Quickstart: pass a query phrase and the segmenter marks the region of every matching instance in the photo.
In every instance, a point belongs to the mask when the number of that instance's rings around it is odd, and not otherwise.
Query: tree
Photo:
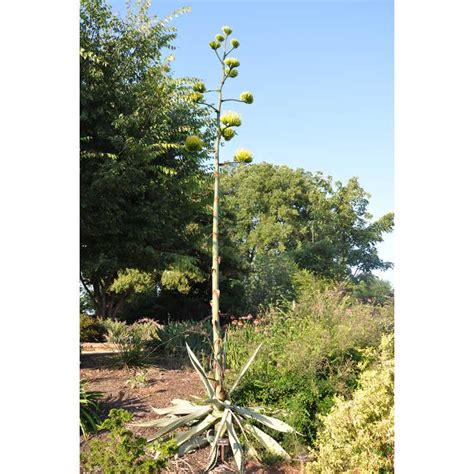
[[[174,29],[165,25],[170,18],[160,21],[148,15],[148,2],[139,3],[137,11],[129,10],[125,20],[118,17],[103,0],[83,0],[81,4],[80,38],[81,42],[81,118],[81,282],[93,301],[98,315],[102,317],[116,317],[129,295],[156,285],[165,269],[182,267],[185,258],[187,269],[199,274],[201,270],[194,264],[202,251],[195,244],[204,219],[207,196],[200,191],[206,179],[203,165],[212,132],[207,112],[195,104],[192,98],[194,80],[175,79],[171,76],[169,60],[161,57],[163,48],[173,48],[172,41],[176,34]],[[200,133],[200,151],[196,150],[191,137]]]
[[[250,270],[260,255],[288,255],[303,269],[309,270],[319,277],[340,281],[349,278],[359,279],[370,274],[374,270],[391,268],[391,263],[382,261],[377,254],[376,244],[382,241],[384,233],[391,232],[393,225],[393,213],[388,214],[374,222],[367,210],[369,196],[359,184],[356,178],[351,178],[345,186],[339,182],[333,184],[331,178],[325,179],[321,173],[313,174],[300,169],[294,170],[286,166],[278,166],[266,163],[261,163],[251,167],[235,169],[227,173],[222,180],[224,199],[224,220],[234,224],[225,226],[224,246],[228,246],[238,253],[239,257]]]

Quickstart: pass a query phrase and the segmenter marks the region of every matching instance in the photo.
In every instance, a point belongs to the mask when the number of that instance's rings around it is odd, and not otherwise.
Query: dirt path
[[[132,388],[130,381],[134,374],[133,370],[113,368],[114,353],[91,351],[96,353],[81,354],[81,379],[87,380],[87,389],[104,392],[101,415],[104,419],[111,408],[124,408],[135,414],[134,421],[144,421],[157,417],[150,407],[166,407],[172,399],[179,398],[192,400],[193,396],[204,397],[204,390],[196,372],[189,369],[181,368],[173,361],[160,361],[159,365],[144,369],[147,381],[145,386],[138,385]],[[179,459],[170,461],[169,465],[165,472],[186,474],[191,473],[195,474],[203,473],[208,460],[209,447],[189,454]],[[295,474],[301,472],[300,468],[289,466],[273,467],[267,468],[251,462],[246,467],[246,473],[262,474],[267,473],[280,473]],[[134,432],[146,437],[153,435],[154,429],[132,428]],[[224,466],[219,466],[212,472],[236,472]],[[86,447],[87,441],[82,440],[81,449]]]

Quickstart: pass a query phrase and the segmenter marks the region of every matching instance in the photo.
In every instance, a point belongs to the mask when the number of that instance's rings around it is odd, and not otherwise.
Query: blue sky
[[[239,77],[226,83],[226,96],[238,96],[242,90],[250,90],[256,99],[253,105],[232,104],[232,109],[241,112],[243,124],[238,135],[224,151],[230,155],[234,149],[243,146],[253,150],[256,162],[265,161],[323,173],[343,182],[355,175],[371,197],[370,210],[376,218],[394,209],[393,157],[393,0],[347,0],[290,2],[278,1],[249,2],[159,1],[154,0],[150,11],[162,17],[185,5],[192,6],[192,12],[176,18],[172,23],[178,30],[173,68],[176,76],[190,76],[202,78],[208,88],[214,88],[219,78],[218,60],[207,44],[223,25],[230,25],[241,44],[235,55],[240,60]],[[394,261],[393,233],[379,247],[381,258]],[[125,1],[112,1],[114,11],[124,11]],[[380,275],[393,282],[393,270]]]

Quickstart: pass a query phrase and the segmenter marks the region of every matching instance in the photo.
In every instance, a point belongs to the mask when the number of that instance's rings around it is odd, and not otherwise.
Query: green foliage
[[[367,211],[368,195],[360,186],[355,178],[350,179],[346,185],[337,182],[333,184],[331,178],[324,179],[321,175],[260,162],[250,167],[236,167],[222,177],[223,246],[226,254],[237,253],[243,272],[251,271],[257,255],[277,255],[288,254],[300,268],[309,270],[317,277],[339,281],[354,276],[361,278],[374,270],[390,268],[391,264],[383,261],[377,255],[377,244],[382,240],[383,234],[393,229],[393,214],[388,214],[375,222]]]
[[[105,341],[107,330],[102,321],[99,320],[86,314],[80,314],[80,342],[101,342]]]
[[[298,268],[294,261],[286,255],[277,256],[271,255],[261,255],[256,258],[252,268],[252,271],[245,280],[244,300],[245,300],[246,309],[254,313],[260,309],[264,309],[269,306],[280,305],[294,299],[296,295],[293,280],[293,275],[298,272]]]
[[[308,294],[292,308],[284,312],[275,310],[241,327],[233,326],[227,333],[227,362],[232,371],[240,367],[257,345],[263,343],[261,353],[244,379],[235,395],[238,404],[266,406],[286,414],[285,419],[303,435],[306,443],[311,443],[321,422],[314,415],[327,413],[333,404],[333,395],[348,396],[356,384],[362,349],[378,345],[382,335],[387,329],[387,321],[393,317],[388,308],[375,309],[370,305],[354,304],[351,296],[342,296],[334,291],[316,291]],[[286,446],[293,450],[300,441],[288,436],[283,440]]]
[[[351,399],[346,400],[340,397],[335,398],[334,405],[329,414],[320,418],[324,426],[316,438],[314,455],[316,460],[307,466],[307,472],[311,474],[324,473],[394,473],[394,372],[393,335],[383,336],[379,349],[370,349],[365,352],[362,368],[366,368],[361,374],[358,380],[358,387],[354,392]]]
[[[200,359],[210,356],[211,348],[212,327],[210,321],[184,321],[180,322],[174,321],[170,321],[166,324],[162,325],[158,331],[160,342],[157,348],[157,353],[161,353],[168,356],[173,356],[179,358],[187,357],[187,353],[186,344],[188,344]]]
[[[152,354],[151,346],[158,338],[158,326],[153,320],[139,321],[129,325],[122,321],[106,320],[104,322],[107,332],[107,341],[113,344],[118,352],[118,358],[121,364],[125,366],[139,366],[144,365],[150,362]]]
[[[176,444],[174,440],[162,445],[148,445],[145,438],[135,436],[132,432],[125,428],[125,424],[133,420],[133,415],[128,411],[121,409],[111,409],[107,419],[98,428],[109,431],[106,437],[96,438],[91,441],[87,450],[81,453],[81,462],[86,472],[102,472],[106,474],[120,474],[124,473],[151,474],[158,472],[166,466],[168,458],[176,452]]]
[[[127,379],[126,383],[131,389],[140,388],[146,387],[148,384],[148,380],[146,371],[142,370],[138,370],[128,379]]]
[[[376,305],[380,305],[389,304],[393,298],[394,294],[393,288],[390,282],[373,276],[359,282],[353,286],[352,291],[353,296],[361,301]]]
[[[81,2],[80,23],[81,61],[80,94],[81,160],[81,274],[83,285],[91,291],[97,315],[115,319],[137,287],[129,284],[126,291],[115,292],[117,278],[121,279],[128,269],[146,274],[154,273],[156,279],[182,255],[199,255],[201,242],[190,229],[193,223],[200,228],[208,198],[201,185],[206,178],[204,167],[214,125],[210,122],[208,113],[189,98],[196,80],[173,78],[168,61],[162,58],[162,51],[173,47],[172,42],[176,35],[175,29],[167,25],[169,18],[162,21],[148,14],[148,2],[142,1],[123,18],[113,13],[104,0],[85,0]],[[187,138],[194,135],[201,137],[203,149],[190,151],[184,145]]]
[[[103,393],[96,391],[86,391],[86,382],[82,380],[80,382],[80,428],[83,435],[86,436],[90,433],[95,432],[100,422],[98,414],[99,408],[99,402],[102,397]]]
[[[128,292],[141,293],[154,286],[154,279],[152,274],[140,271],[141,270],[127,268],[123,270],[119,270],[117,276],[111,285],[110,290],[115,293],[120,294]]]

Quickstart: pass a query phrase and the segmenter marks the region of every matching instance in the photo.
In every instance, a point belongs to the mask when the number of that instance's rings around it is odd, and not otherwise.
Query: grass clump
[[[153,351],[152,346],[154,342],[158,340],[158,325],[155,321],[147,319],[138,321],[128,326],[124,321],[107,320],[103,321],[107,330],[107,341],[115,346],[118,353],[118,359],[121,365],[128,367],[139,367],[147,364],[151,362]]]

